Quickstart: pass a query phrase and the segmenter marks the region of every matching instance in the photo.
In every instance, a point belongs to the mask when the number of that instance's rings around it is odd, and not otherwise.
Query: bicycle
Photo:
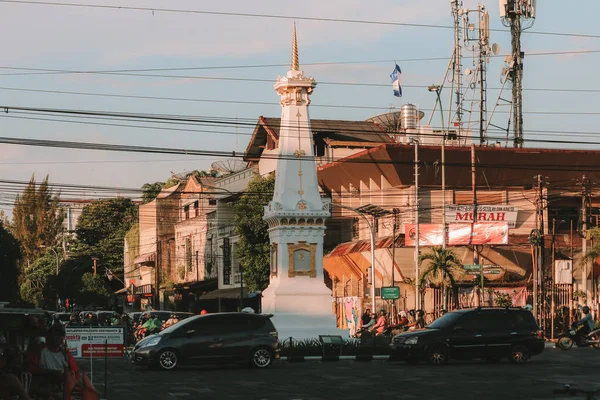
[[[599,398],[594,396],[597,394],[600,394],[600,389],[590,390],[585,390],[573,388],[568,384],[565,384],[563,389],[557,389],[553,390],[553,394],[567,394],[571,396],[584,395],[587,400],[596,400]]]

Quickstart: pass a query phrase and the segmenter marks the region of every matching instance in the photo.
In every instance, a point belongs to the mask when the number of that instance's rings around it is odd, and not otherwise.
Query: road
[[[108,399],[141,399],[145,400],[178,398],[197,399],[255,399],[282,400],[300,399],[304,400],[331,399],[376,399],[383,400],[399,398],[406,399],[556,399],[565,397],[553,397],[552,389],[561,387],[566,383],[584,389],[600,386],[598,379],[600,368],[600,351],[592,349],[573,349],[567,352],[548,347],[543,354],[533,358],[524,366],[516,366],[504,361],[499,364],[489,364],[481,361],[461,362],[452,362],[446,366],[438,367],[421,364],[413,366],[400,362],[392,362],[377,360],[370,362],[343,361],[333,362],[307,361],[303,363],[291,363],[280,361],[268,370],[255,370],[236,367],[187,367],[168,372],[159,371],[136,367],[121,359],[108,361]],[[93,380],[101,394],[103,394],[103,362],[97,359],[94,363]],[[89,371],[89,361],[84,363],[85,370]]]

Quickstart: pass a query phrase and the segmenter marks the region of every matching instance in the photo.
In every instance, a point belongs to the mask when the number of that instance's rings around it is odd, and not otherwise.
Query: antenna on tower
[[[522,148],[523,142],[522,86],[523,64],[524,52],[521,51],[521,32],[532,27],[535,21],[536,11],[536,0],[500,0],[500,16],[503,24],[511,29],[512,45],[512,63],[510,72],[508,76],[512,83],[512,104],[513,108],[512,113],[514,137],[513,139],[514,147]]]

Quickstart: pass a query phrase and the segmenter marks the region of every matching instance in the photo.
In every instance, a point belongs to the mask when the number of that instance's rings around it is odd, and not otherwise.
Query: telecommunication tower
[[[496,55],[499,51],[498,45],[489,43],[489,15],[484,6],[480,4],[476,9],[462,9],[462,0],[451,0],[452,14],[454,18],[454,50],[443,80],[444,86],[451,83],[450,106],[448,110],[448,126],[454,126],[458,137],[462,137],[464,133],[478,131],[481,145],[486,142],[486,132],[488,127],[487,116],[487,107],[486,78],[487,66],[491,55]],[[463,69],[463,50],[471,51],[473,63],[472,68]],[[468,19],[471,14],[477,14],[477,24]],[[433,117],[433,113],[428,122],[430,123]]]
[[[536,5],[536,0],[499,0],[500,10],[500,15],[503,25],[510,27],[512,40],[512,52],[508,77],[512,82],[512,111],[514,138],[514,147],[519,148],[523,146],[522,90],[523,62],[524,54],[521,50],[521,32],[532,27],[535,21]]]

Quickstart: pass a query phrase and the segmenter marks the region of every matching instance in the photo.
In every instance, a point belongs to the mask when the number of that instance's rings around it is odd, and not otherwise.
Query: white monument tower
[[[333,309],[331,292],[324,283],[323,270],[323,243],[325,228],[325,219],[330,216],[328,200],[320,199],[313,148],[313,140],[308,109],[311,94],[317,82],[311,77],[305,77],[299,67],[295,24],[294,26],[291,68],[284,77],[279,77],[274,87],[281,98],[282,113],[279,137],[275,187],[273,199],[265,208],[264,219],[269,225],[271,253],[270,283],[263,293],[262,312],[274,314],[273,320],[281,339],[292,337],[296,339],[318,338],[319,334],[340,334],[347,336],[347,331],[336,329],[336,319]]]

